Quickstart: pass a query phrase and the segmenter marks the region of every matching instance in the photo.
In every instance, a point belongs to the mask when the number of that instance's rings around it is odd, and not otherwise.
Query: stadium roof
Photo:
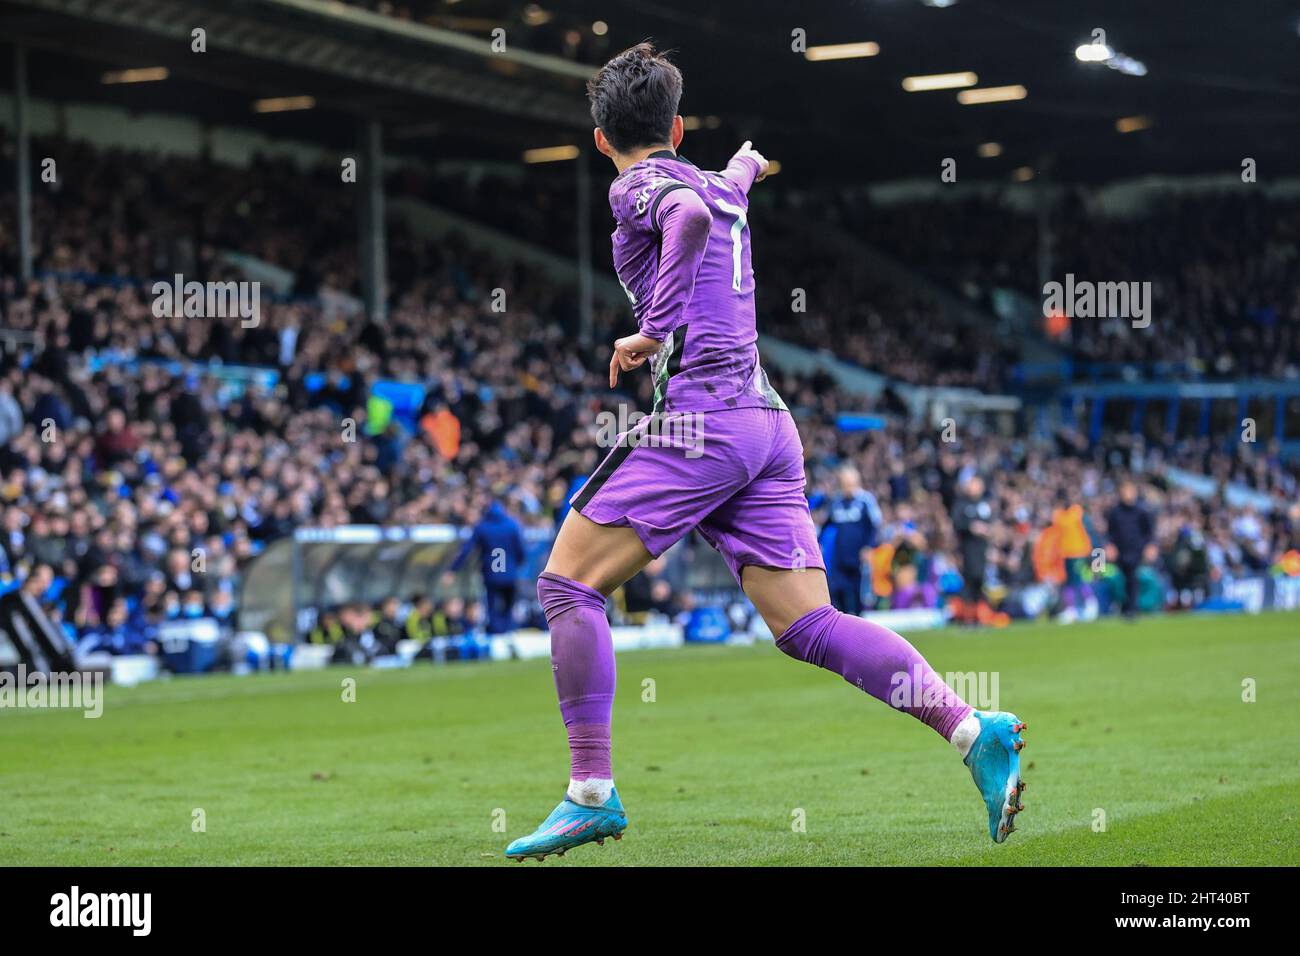
[[[724,159],[739,140],[750,137],[801,177],[859,181],[934,176],[943,157],[955,157],[965,177],[1006,179],[1017,168],[1048,162],[1061,180],[1102,180],[1152,173],[1235,172],[1245,156],[1257,159],[1262,173],[1290,167],[1300,143],[1300,1],[1255,0],[1249,5],[1193,0],[1138,4],[1123,0],[1078,0],[1067,5],[1030,0],[871,0],[800,4],[777,0],[538,0],[403,0],[418,22],[399,21],[346,4],[291,0],[0,0],[0,35],[31,44],[32,95],[195,113],[211,120],[338,143],[355,140],[355,117],[377,115],[387,120],[391,145],[444,157],[516,159],[524,148],[587,142],[582,77],[607,54],[648,37],[674,52],[688,79],[683,112],[699,119],[685,152],[708,164]],[[976,88],[1024,86],[1024,99],[963,106],[958,88],[907,93],[903,78],[968,71],[977,74]],[[874,42],[875,56],[814,60],[791,48],[794,29],[804,29],[808,46]],[[167,66],[167,82],[103,85],[105,69]],[[315,109],[260,115],[251,111],[254,98],[312,96]],[[1109,62],[1082,62],[1075,51],[1104,29]],[[208,28],[209,52],[201,57],[188,52],[190,23]],[[505,28],[506,53],[492,53],[487,43],[495,26]],[[0,86],[11,83],[4,50]]]

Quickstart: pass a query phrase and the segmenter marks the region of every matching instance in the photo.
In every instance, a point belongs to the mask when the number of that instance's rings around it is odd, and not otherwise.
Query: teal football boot
[[[518,839],[509,844],[505,851],[505,857],[521,861],[531,857],[540,861],[553,852],[561,857],[570,849],[592,842],[603,845],[606,838],[620,839],[628,824],[627,817],[616,790],[612,790],[609,799],[600,806],[587,806],[576,803],[566,796],[562,801],[532,834]]]
[[[1025,745],[1020,733],[1027,728],[1014,714],[1003,712],[974,712],[980,724],[980,731],[964,760],[984,800],[989,816],[989,833],[995,843],[1003,843],[1014,830],[1014,816],[1024,809],[1020,797],[1026,787],[1020,776],[1019,752]]]

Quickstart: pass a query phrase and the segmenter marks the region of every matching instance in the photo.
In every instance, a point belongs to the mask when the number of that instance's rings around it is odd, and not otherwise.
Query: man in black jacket
[[[992,507],[984,497],[985,487],[981,477],[973,474],[964,483],[952,508],[951,519],[958,538],[963,584],[961,621],[967,624],[977,624],[980,604],[984,601],[983,590],[986,571],[988,543],[993,517]]]
[[[1107,525],[1110,540],[1117,552],[1117,563],[1125,581],[1123,612],[1127,618],[1137,615],[1138,572],[1142,559],[1143,552],[1153,535],[1153,523],[1151,515],[1139,502],[1137,485],[1131,480],[1126,479],[1121,483],[1119,491],[1120,500],[1107,514]]]

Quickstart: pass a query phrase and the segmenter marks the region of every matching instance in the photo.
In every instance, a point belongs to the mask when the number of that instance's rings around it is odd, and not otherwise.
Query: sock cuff
[[[561,613],[581,607],[587,607],[604,613],[606,597],[598,591],[582,583],[551,572],[543,572],[538,576],[537,587],[538,597],[548,622]]]
[[[826,604],[807,612],[792,623],[780,637],[775,640],[779,648],[787,642],[793,642],[799,640],[809,633],[816,633],[833,620],[834,616],[840,613],[832,604]]]

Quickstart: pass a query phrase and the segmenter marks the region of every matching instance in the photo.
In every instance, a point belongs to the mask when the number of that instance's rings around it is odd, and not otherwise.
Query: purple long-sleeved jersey
[[[786,408],[785,404],[769,383],[758,359],[753,275],[747,218],[748,191],[758,173],[757,161],[737,157],[721,172],[702,171],[684,158],[663,149],[623,171],[610,186],[609,201],[617,225],[612,237],[614,266],[632,305],[640,332],[664,344],[651,363],[655,384],[655,412],[700,411],[751,407]]]

